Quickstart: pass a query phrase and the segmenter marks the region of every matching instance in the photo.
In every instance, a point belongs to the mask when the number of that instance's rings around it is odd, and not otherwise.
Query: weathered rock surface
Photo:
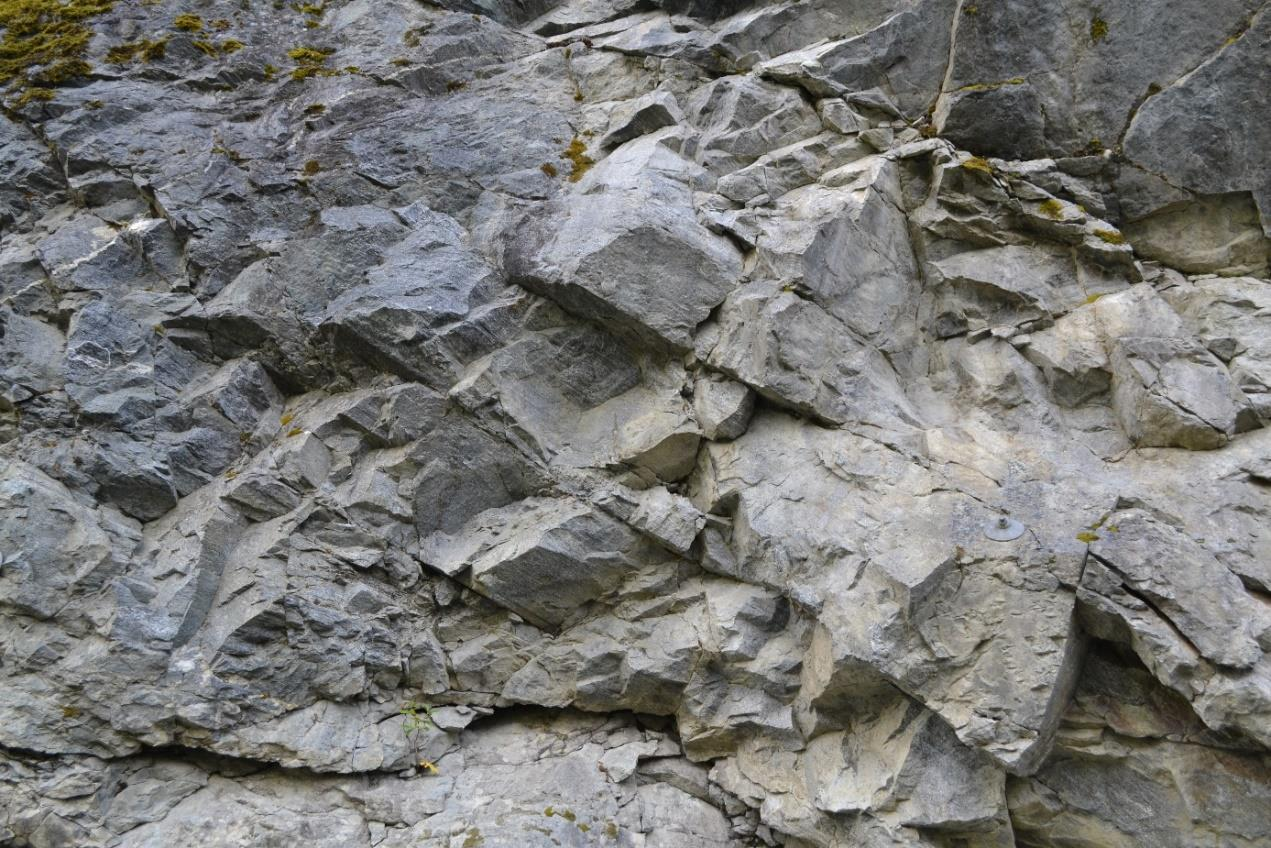
[[[0,3],[0,844],[29,848],[202,845],[690,848],[1263,846],[1271,842],[1271,190],[1265,115],[1271,12],[1260,0],[1094,4],[1076,1],[337,0],[320,4],[57,2]]]

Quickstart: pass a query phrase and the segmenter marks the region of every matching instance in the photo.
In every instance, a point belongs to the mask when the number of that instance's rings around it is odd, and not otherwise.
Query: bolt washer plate
[[[984,535],[993,541],[1004,542],[1012,541],[1023,535],[1026,528],[1022,523],[1016,520],[1007,518],[1008,519],[995,519],[987,523],[984,528]]]

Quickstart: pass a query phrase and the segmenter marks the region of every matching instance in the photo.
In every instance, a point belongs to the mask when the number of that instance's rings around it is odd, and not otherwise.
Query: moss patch
[[[291,71],[291,77],[296,80],[303,80],[315,76],[333,76],[337,71],[326,68],[325,63],[333,51],[329,49],[323,49],[308,47],[297,47],[288,51],[287,56],[297,63],[297,67]]]
[[[107,61],[113,64],[128,64],[139,59],[145,62],[157,61],[163,59],[166,53],[167,38],[153,40],[145,39],[135,42],[122,44],[109,49],[106,54]]]
[[[1109,25],[1097,11],[1092,18],[1090,24],[1090,35],[1092,42],[1097,43],[1101,42],[1108,36],[1109,30]]]
[[[983,83],[976,83],[965,85],[956,90],[960,91],[985,91],[992,90],[1011,85],[1023,85],[1026,81],[1025,77],[1015,77],[1003,81]]]
[[[1126,239],[1120,232],[1102,229],[1094,229],[1093,234],[1101,240],[1111,245],[1125,245]]]
[[[1055,220],[1062,220],[1064,216],[1063,212],[1064,208],[1062,202],[1052,198],[1044,201],[1039,204],[1038,211],[1045,216]]]
[[[959,164],[961,167],[969,170],[978,171],[987,174],[992,175],[993,172],[991,164],[984,158],[973,156]]]
[[[1086,544],[1089,544],[1099,540],[1100,537],[1095,533],[1091,531],[1082,531],[1076,535],[1076,539]]]
[[[0,28],[4,31],[0,43],[0,85],[7,100],[16,105],[22,105],[32,100],[47,100],[53,97],[52,88],[89,73],[90,67],[83,57],[94,33],[87,24],[92,18],[110,11],[114,4],[113,0],[0,0]]]
[[[561,154],[561,158],[570,162],[572,167],[571,172],[568,178],[570,182],[578,182],[587,171],[596,163],[586,152],[586,145],[580,137],[574,136],[569,145]]]
[[[173,27],[178,30],[186,32],[201,32],[203,29],[203,21],[199,16],[191,14],[182,14],[175,17],[173,21]]]
[[[287,55],[294,60],[303,64],[313,63],[320,64],[325,62],[327,58],[333,51],[326,49],[322,49],[306,47],[297,47],[288,51]]]

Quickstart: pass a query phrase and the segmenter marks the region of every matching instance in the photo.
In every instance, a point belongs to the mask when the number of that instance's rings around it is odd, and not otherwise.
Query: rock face
[[[685,0],[336,0],[324,3],[35,1],[0,5],[0,845],[27,848],[176,846],[742,848],[1267,846],[1271,839],[1271,137],[1257,95],[1270,87],[1271,9],[1258,0],[1083,2],[1076,0]]]

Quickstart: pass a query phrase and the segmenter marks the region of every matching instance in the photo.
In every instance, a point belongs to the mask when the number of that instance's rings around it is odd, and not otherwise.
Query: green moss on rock
[[[1038,211],[1045,216],[1055,220],[1062,220],[1064,216],[1063,212],[1064,208],[1061,202],[1053,198],[1041,202],[1038,207]]]
[[[5,100],[15,105],[22,105],[33,100],[52,100],[54,87],[88,74],[91,69],[83,57],[94,34],[87,22],[113,8],[114,0],[0,0],[0,30],[4,31],[0,43],[0,84]]]
[[[561,158],[570,161],[572,168],[568,178],[570,182],[578,182],[587,171],[595,164],[595,160],[586,154],[586,145],[580,137],[574,136],[569,145],[561,154]]]
[[[199,16],[191,14],[180,14],[175,17],[173,21],[173,27],[178,30],[186,32],[201,32],[203,29],[203,21]]]
[[[1092,42],[1097,43],[1101,42],[1108,36],[1109,30],[1109,26],[1107,22],[1097,13],[1092,17],[1090,25],[1090,35]]]

